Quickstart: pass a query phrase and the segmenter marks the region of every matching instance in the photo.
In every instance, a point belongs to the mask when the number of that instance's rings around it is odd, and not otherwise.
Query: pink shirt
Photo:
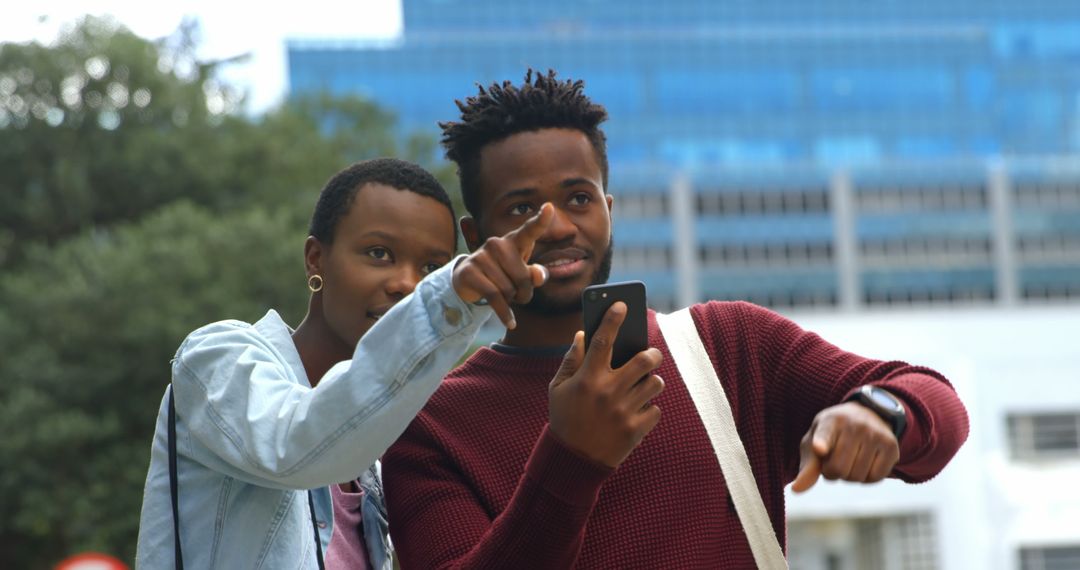
[[[361,511],[364,493],[355,481],[351,482],[354,492],[343,492],[338,484],[330,485],[333,504],[334,518],[332,537],[325,558],[325,565],[328,570],[344,569],[357,570],[370,570],[368,555],[363,538]]]

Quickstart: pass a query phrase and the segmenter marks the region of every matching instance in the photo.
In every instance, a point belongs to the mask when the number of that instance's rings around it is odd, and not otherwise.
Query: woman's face
[[[308,275],[317,274],[323,278],[323,287],[320,293],[323,317],[334,333],[348,346],[355,346],[363,334],[395,304],[411,292],[420,280],[452,259],[455,248],[454,221],[450,209],[433,198],[377,183],[367,183],[358,190],[347,213],[334,230],[334,239],[331,245],[317,244],[307,252]]]

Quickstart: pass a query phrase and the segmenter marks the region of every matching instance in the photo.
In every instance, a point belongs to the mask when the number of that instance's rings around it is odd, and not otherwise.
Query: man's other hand
[[[792,490],[797,493],[808,491],[822,475],[830,480],[842,480],[861,483],[872,483],[880,481],[889,475],[900,458],[899,444],[889,425],[872,410],[856,402],[847,402],[826,409],[818,413],[809,430],[803,438],[800,447],[800,470],[792,485]]]

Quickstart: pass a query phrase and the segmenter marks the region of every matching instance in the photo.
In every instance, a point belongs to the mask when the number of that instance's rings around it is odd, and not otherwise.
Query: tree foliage
[[[85,233],[54,248],[31,247],[24,269],[4,279],[0,295],[6,301],[0,313],[0,345],[5,356],[0,367],[0,429],[7,435],[0,440],[0,511],[15,515],[0,517],[0,566],[7,568],[44,567],[57,555],[89,549],[132,556],[154,418],[169,374],[169,359],[186,333],[204,323],[225,318],[256,319],[270,307],[281,307],[294,324],[301,315],[307,297],[299,251],[305,234],[292,213],[258,208],[218,216],[187,202],[175,202],[135,223]]]
[[[154,421],[169,374],[169,360],[185,334],[200,325],[229,317],[252,321],[274,307],[295,325],[303,315],[307,298],[302,259],[306,223],[323,182],[351,161],[392,154],[426,164],[446,183],[453,178],[448,166],[432,164],[435,143],[429,136],[397,134],[392,115],[361,99],[320,96],[294,100],[257,118],[238,114],[243,98],[215,77],[222,62],[200,62],[194,57],[196,30],[188,25],[166,40],[148,41],[107,20],[86,19],[52,44],[0,44],[0,431],[0,568],[48,568],[67,555],[93,549],[132,559]]]
[[[392,115],[359,98],[335,98],[325,95],[297,99],[257,119],[234,114],[242,98],[214,77],[221,62],[197,62],[192,28],[182,28],[176,37],[151,43],[106,20],[88,19],[63,35],[56,45],[0,44],[0,229],[0,269],[18,263],[27,244],[42,241],[51,244],[91,227],[138,219],[144,213],[181,197],[214,210],[284,202],[302,209],[310,207],[310,193],[348,162],[380,155],[396,155],[431,166],[434,146],[429,137],[412,137],[399,145]],[[434,169],[444,182],[451,182],[452,172],[442,165]]]

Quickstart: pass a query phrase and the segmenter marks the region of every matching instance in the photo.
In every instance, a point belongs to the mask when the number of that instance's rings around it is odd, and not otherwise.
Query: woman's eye
[[[390,254],[389,250],[379,247],[375,247],[377,248],[372,248],[367,251],[367,255],[375,259],[380,260],[390,260]]]
[[[533,210],[532,206],[528,204],[519,204],[511,207],[510,212],[513,215],[526,215],[530,214]]]

